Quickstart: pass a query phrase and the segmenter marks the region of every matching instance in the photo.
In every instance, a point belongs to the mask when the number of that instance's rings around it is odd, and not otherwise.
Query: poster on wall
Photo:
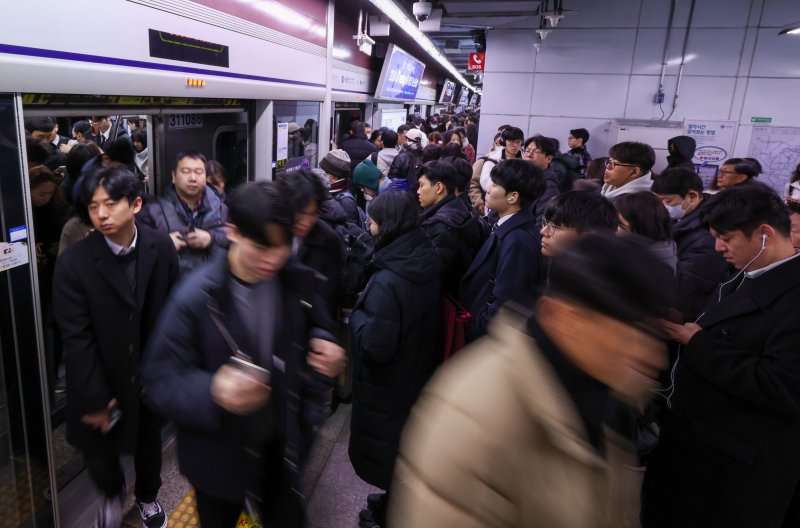
[[[686,120],[684,130],[685,135],[692,137],[697,142],[693,162],[699,165],[719,165],[725,160],[731,157],[737,129],[737,122],[731,121]]]
[[[277,122],[276,147],[276,161],[286,160],[288,157],[288,132],[289,122]]]
[[[800,128],[795,127],[754,126],[752,132],[747,156],[757,159],[761,164],[764,172],[759,176],[759,180],[773,188],[780,196],[784,196],[786,185],[790,182],[791,175],[800,162]]]

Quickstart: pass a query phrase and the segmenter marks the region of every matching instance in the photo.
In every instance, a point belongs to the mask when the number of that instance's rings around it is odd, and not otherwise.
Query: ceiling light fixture
[[[477,93],[482,93],[479,89],[469,83],[466,79],[439,50],[425,34],[419,30],[415,20],[410,19],[402,9],[392,0],[370,0],[370,2],[378,8],[413,39],[434,59],[438,62],[460,82],[464,86]]]
[[[800,35],[800,21],[784,26],[779,33],[779,35]]]

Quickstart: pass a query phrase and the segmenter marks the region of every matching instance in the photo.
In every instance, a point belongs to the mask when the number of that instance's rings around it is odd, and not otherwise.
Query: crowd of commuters
[[[413,120],[393,131],[354,121],[344,142],[321,158],[318,169],[282,173],[277,180],[226,188],[225,168],[194,150],[177,155],[170,185],[157,197],[144,197],[146,138],[136,129],[127,138],[105,117],[75,124],[71,145],[46,118],[29,123],[29,162],[40,277],[49,277],[58,347],[66,369],[68,440],[83,453],[91,477],[105,495],[97,526],[119,526],[125,486],[119,455],[134,453],[137,503],[145,528],[168,525],[159,501],[160,426],[175,423],[180,469],[195,489],[201,526],[233,526],[242,511],[261,517],[264,526],[303,527],[305,516],[300,481],[311,448],[344,384],[353,384],[349,457],[357,476],[382,491],[367,497],[355,523],[362,528],[434,526],[795,526],[800,524],[800,462],[794,447],[800,439],[800,362],[795,352],[800,339],[800,259],[800,166],[782,197],[757,180],[762,167],[752,158],[725,160],[711,189],[705,189],[691,162],[695,143],[684,135],[669,140],[668,168],[655,174],[655,151],[643,142],[613,144],[606,158],[591,160],[587,129],[570,129],[565,153],[556,139],[504,125],[487,153],[476,152],[477,117],[442,116]],[[466,346],[449,360],[453,334],[461,335]]]

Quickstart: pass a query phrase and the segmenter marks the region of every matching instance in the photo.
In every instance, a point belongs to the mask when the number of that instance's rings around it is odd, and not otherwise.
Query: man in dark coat
[[[668,140],[668,147],[669,155],[667,156],[668,168],[674,168],[678,167],[685,168],[694,172],[695,170],[692,159],[693,159],[696,147],[696,143],[695,139],[689,136],[677,136]]]
[[[281,175],[278,179],[282,192],[287,196],[295,213],[293,247],[292,251],[303,264],[316,272],[317,291],[328,309],[331,320],[336,320],[341,302],[341,279],[343,254],[344,250],[342,240],[333,228],[325,222],[319,222],[322,205],[330,200],[320,178],[309,171],[302,169]]]
[[[422,214],[422,229],[433,242],[442,264],[442,291],[457,299],[461,279],[469,266],[483,240],[483,232],[478,218],[470,213],[469,205],[455,196],[456,183],[460,179],[454,166],[448,161],[436,161],[425,165],[420,169],[418,194],[420,204],[424,210]]]
[[[673,237],[676,243],[677,251],[676,283],[680,308],[685,321],[694,321],[702,312],[710,297],[716,290],[729,268],[728,264],[722,256],[715,251],[715,239],[700,220],[702,209],[706,202],[702,181],[696,173],[683,168],[668,168],[654,178],[652,192],[662,199],[672,218],[676,220],[673,229]]]
[[[177,255],[168,237],[134,222],[134,215],[141,207],[139,179],[124,168],[110,167],[96,170],[84,179],[83,198],[95,229],[88,237],[67,249],[57,260],[54,284],[54,304],[59,307],[55,314],[63,342],[67,384],[67,441],[83,453],[89,474],[106,496],[100,515],[101,526],[120,526],[125,479],[118,459],[121,453],[133,453],[136,472],[136,499],[146,528],[167,527],[167,518],[156,498],[161,484],[161,420],[140,400],[141,388],[138,374],[141,356],[178,272]]]
[[[734,278],[722,284],[697,322],[680,325],[662,322],[663,329],[683,347],[674,372],[670,406],[658,446],[649,459],[643,492],[643,526],[648,527],[755,527],[772,528],[800,526],[800,455],[796,446],[800,445],[800,311],[800,259],[790,240],[789,212],[774,191],[756,185],[724,190],[711,199],[701,218],[716,239],[716,248],[739,272]]]
[[[344,365],[344,351],[332,341],[333,325],[316,293],[314,273],[290,256],[294,214],[273,182],[243,184],[229,196],[231,248],[182,282],[164,310],[155,338],[148,348],[143,369],[146,400],[175,423],[177,430],[177,451],[181,471],[195,488],[200,521],[203,526],[233,526],[243,508],[264,512],[264,526],[287,528],[302,526],[304,514],[298,491],[304,430],[322,400],[311,378],[337,376]]]
[[[227,207],[217,193],[207,186],[206,169],[206,158],[201,152],[187,151],[178,154],[173,172],[173,185],[168,187],[162,196],[149,202],[144,208],[142,214],[142,221],[157,230],[169,234],[178,253],[181,273],[185,274],[210,258],[213,252],[227,249],[228,243],[224,226],[228,215]]]
[[[531,163],[520,159],[502,160],[492,172],[492,186],[487,196],[487,206],[498,213],[499,219],[493,228],[492,233],[480,249],[462,279],[460,294],[461,303],[471,312],[471,339],[485,335],[489,320],[495,315],[502,304],[510,300],[530,305],[537,299],[544,281],[544,269],[540,249],[539,229],[529,208],[543,192],[545,187],[544,177],[541,171]]]
[[[365,132],[365,126],[364,122],[356,120],[351,123],[350,128],[350,135],[345,138],[339,147],[349,155],[350,161],[350,173],[352,174],[357,165],[373,154],[378,152],[378,148],[374,143],[370,142]]]

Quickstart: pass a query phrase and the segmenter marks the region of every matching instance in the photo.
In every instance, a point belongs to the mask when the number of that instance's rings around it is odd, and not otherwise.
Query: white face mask
[[[665,204],[666,209],[668,210],[669,214],[672,219],[677,220],[683,218],[686,212],[682,207],[682,203],[675,205],[669,205]]]
[[[370,195],[366,193],[364,193],[365,202],[366,201],[368,202],[373,200],[373,196]]]

